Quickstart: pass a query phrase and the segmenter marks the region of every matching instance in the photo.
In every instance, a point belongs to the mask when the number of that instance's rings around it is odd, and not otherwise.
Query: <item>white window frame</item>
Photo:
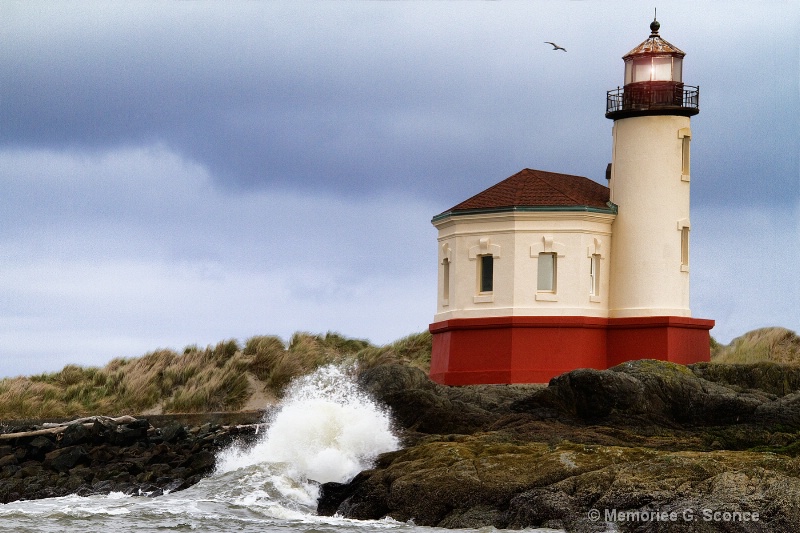
[[[481,292],[481,263],[482,259],[478,259],[484,256],[491,255],[493,258],[493,290],[495,278],[494,273],[497,266],[494,262],[501,258],[501,246],[492,243],[489,237],[479,237],[477,245],[471,246],[468,251],[468,256],[469,260],[476,261],[476,292],[473,298],[473,303],[490,303],[494,301],[494,297],[495,291],[488,292]]]
[[[440,263],[442,266],[442,283],[441,290],[442,306],[444,307],[449,306],[451,297],[451,287],[452,249],[448,243],[444,243],[441,247],[441,256]]]
[[[688,182],[690,181],[690,169],[691,157],[690,152],[691,136],[691,132],[690,128],[683,128],[678,131],[678,138],[682,140],[681,149],[681,181]]]
[[[536,286],[535,301],[552,302],[558,301],[558,264],[562,261],[565,256],[566,247],[562,243],[555,241],[552,235],[542,235],[530,248],[530,256],[537,259],[536,264]],[[554,264],[554,281],[553,290],[538,290],[538,273],[539,264],[538,259],[540,253],[546,253],[553,254]]]
[[[558,267],[558,259],[556,254],[552,252],[539,252],[537,260],[537,293],[557,293]],[[545,267],[549,272],[542,272]]]
[[[478,256],[478,277],[477,275],[478,283],[478,293],[482,295],[492,294],[494,290],[494,256],[491,254],[483,254]],[[491,267],[491,275],[488,277],[490,286],[491,287],[487,288],[484,285],[487,262]]]
[[[597,254],[592,254],[589,259],[590,259],[590,297],[595,297],[599,296],[600,290],[600,276],[599,272],[600,268],[600,256]]]
[[[677,224],[677,228],[680,233],[680,272],[689,272],[690,256],[690,223],[689,219],[680,219]]]
[[[590,264],[590,279],[589,296],[590,302],[597,303],[602,302],[602,292],[603,288],[602,279],[602,263],[605,258],[604,247],[601,239],[595,237],[587,248],[587,254]]]

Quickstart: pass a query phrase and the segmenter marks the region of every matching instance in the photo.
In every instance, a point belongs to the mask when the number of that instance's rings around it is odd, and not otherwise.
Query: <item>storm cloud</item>
[[[426,328],[435,308],[435,232],[428,220],[434,215],[525,167],[583,175],[602,182],[611,154],[611,122],[604,117],[606,92],[622,84],[622,55],[648,37],[652,12],[637,2],[248,2],[98,3],[5,2],[0,5],[0,185],[0,375],[60,368],[65,363],[99,364],[113,357],[138,355],[161,346],[212,343],[229,337],[333,330],[383,343]],[[798,278],[787,265],[798,265],[800,200],[800,18],[795,3],[669,2],[658,7],[662,36],[686,52],[684,81],[700,87],[700,114],[692,119],[693,307],[694,315],[718,320],[713,335],[723,342],[754,327],[773,324],[800,330]],[[569,51],[554,53],[547,40],[559,43]]]

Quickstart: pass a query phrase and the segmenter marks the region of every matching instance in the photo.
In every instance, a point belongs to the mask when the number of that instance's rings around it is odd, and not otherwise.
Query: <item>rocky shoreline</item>
[[[534,385],[447,387],[431,382],[423,371],[404,365],[385,365],[367,369],[358,376],[363,388],[390,409],[403,448],[379,456],[374,466],[345,484],[329,483],[321,485],[318,513],[360,519],[392,518],[421,525],[455,528],[507,528],[548,527],[574,532],[727,531],[795,532],[800,516],[800,367],[770,363],[746,365],[697,364],[688,367],[648,360],[627,363],[605,371],[581,369],[557,377],[546,386]],[[235,442],[246,446],[256,441],[264,412],[112,418],[98,417],[45,423],[41,421],[13,422],[0,426],[0,502],[76,494],[85,495],[118,492],[149,497],[187,488],[213,471],[217,452]]]
[[[800,516],[800,368],[779,364],[729,365],[697,364],[689,367],[654,361],[633,361],[605,371],[578,370],[556,377],[547,387],[505,386],[444,387],[429,381],[422,371],[400,366],[377,367],[361,375],[362,386],[391,408],[404,439],[404,449],[380,456],[373,469],[362,472],[347,484],[323,484],[318,513],[362,519],[391,518],[423,525],[453,528],[502,528],[551,527],[576,532],[635,531],[797,531]]]
[[[224,425],[231,418],[223,415],[158,416],[153,419],[126,416],[114,418],[96,416],[71,421],[50,423],[20,422],[4,425],[0,434],[0,504],[23,499],[36,499],[74,494],[85,495],[119,492],[131,495],[157,496],[167,491],[181,490],[196,483],[214,469],[216,452],[235,442],[246,444],[254,442],[263,413],[237,414],[233,425]]]

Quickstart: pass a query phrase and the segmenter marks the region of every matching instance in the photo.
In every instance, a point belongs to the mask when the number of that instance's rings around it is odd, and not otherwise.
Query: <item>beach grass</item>
[[[741,364],[767,362],[793,364],[800,363],[800,337],[794,331],[779,327],[769,327],[754,330],[732,340],[730,344],[724,345],[718,343],[712,339],[711,352],[711,361],[715,363]]]
[[[297,332],[286,342],[275,336],[256,336],[247,340],[243,346],[233,339],[203,348],[194,345],[188,346],[180,353],[170,349],[159,349],[136,358],[114,358],[103,368],[68,365],[57,372],[0,379],[0,420],[11,420],[72,417],[91,415],[108,415],[162,413],[197,413],[241,410],[253,394],[279,398],[288,384],[296,377],[304,375],[325,364],[349,364],[364,368],[391,362],[414,365],[427,371],[430,363],[431,335],[427,332],[411,335],[385,346],[375,346],[365,340],[349,338],[334,332],[322,334]]]
[[[171,349],[159,349],[136,358],[115,358],[103,367],[83,367],[71,364],[57,372],[0,379],[0,420],[63,418],[91,415],[117,416],[124,414],[197,413],[241,410],[255,394],[278,399],[292,380],[326,364],[345,364],[365,369],[384,364],[395,363],[415,366],[427,372],[430,367],[432,340],[429,332],[413,334],[386,345],[378,346],[362,339],[349,338],[334,332],[319,334],[298,331],[287,342],[276,336],[263,335],[249,338],[242,344],[232,339],[202,348],[195,345],[186,346],[181,353]],[[792,364],[800,363],[800,337],[789,329],[774,327],[754,330],[735,339],[726,346],[711,339],[712,362],[721,364],[772,362]]]

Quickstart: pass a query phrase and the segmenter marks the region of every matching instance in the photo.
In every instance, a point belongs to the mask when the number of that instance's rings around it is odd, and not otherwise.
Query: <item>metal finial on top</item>
[[[656,20],[657,16],[657,8],[654,8],[654,19],[652,23],[651,21],[650,27],[652,35],[657,35],[660,27],[660,23]]]

